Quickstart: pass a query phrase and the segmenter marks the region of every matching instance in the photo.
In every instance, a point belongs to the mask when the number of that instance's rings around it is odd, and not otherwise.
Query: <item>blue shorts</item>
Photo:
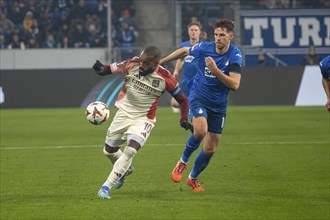
[[[218,112],[213,111],[208,109],[197,101],[193,100],[190,104],[190,109],[189,114],[190,118],[195,117],[202,117],[206,118],[208,126],[208,132],[216,133],[218,134],[222,134],[222,130],[223,130],[226,113]]]

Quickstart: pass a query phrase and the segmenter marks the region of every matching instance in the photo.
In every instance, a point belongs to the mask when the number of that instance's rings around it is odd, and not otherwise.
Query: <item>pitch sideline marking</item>
[[[30,147],[4,147],[0,148],[0,150],[21,150],[40,149],[63,149],[86,148],[90,148],[103,147],[102,143],[99,145],[66,145],[50,146]],[[325,144],[329,142],[318,141],[314,141],[316,142],[247,142],[227,143],[223,144],[226,145],[296,145],[298,144],[302,145],[317,144],[315,145]],[[144,146],[184,146],[184,143],[175,143],[177,144],[171,143],[173,144],[147,144]]]

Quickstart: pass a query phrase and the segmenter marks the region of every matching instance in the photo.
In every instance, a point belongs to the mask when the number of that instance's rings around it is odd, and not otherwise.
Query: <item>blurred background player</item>
[[[329,112],[330,112],[330,55],[326,57],[319,63],[319,65],[322,75],[322,84],[327,97],[326,107]]]
[[[318,65],[320,61],[320,56],[317,54],[314,46],[311,46],[308,51],[308,52],[304,57],[301,62],[301,65]]]
[[[172,180],[175,182],[180,182],[183,173],[192,154],[199,146],[202,140],[204,140],[203,148],[198,154],[191,172],[185,182],[196,192],[204,191],[197,178],[208,165],[212,157],[221,138],[221,136],[227,109],[227,97],[230,90],[236,91],[240,85],[241,76],[240,71],[242,63],[242,54],[240,50],[230,42],[234,37],[234,23],[226,19],[218,19],[214,25],[214,36],[215,42],[202,42],[191,47],[185,47],[177,50],[161,60],[160,64],[189,55],[199,58],[198,70],[189,96],[190,110],[194,131],[187,140],[183,154],[172,172]]]
[[[136,57],[109,65],[104,65],[98,60],[93,66],[94,71],[100,75],[105,75],[119,73],[126,74],[125,81],[118,95],[115,105],[118,110],[108,130],[106,137],[105,145],[103,152],[113,164],[112,170],[104,183],[98,193],[98,197],[104,199],[110,199],[110,189],[119,183],[123,182],[123,178],[132,172],[131,163],[138,150],[145,144],[154,126],[156,119],[156,115],[157,105],[160,97],[166,89],[180,104],[181,117],[180,122],[181,127],[192,130],[192,125],[188,123],[188,113],[189,105],[186,97],[169,71],[161,66],[159,64],[161,53],[157,47],[149,46],[141,53],[140,57]],[[126,146],[122,152],[119,148],[126,142]]]
[[[173,73],[174,78],[178,80],[179,78],[179,73],[183,66],[183,77],[180,83],[180,87],[183,91],[184,93],[187,97],[189,96],[189,92],[191,88],[195,74],[196,74],[198,66],[198,59],[193,56],[189,55],[181,59],[178,59],[175,66]],[[188,25],[187,29],[188,29],[189,40],[181,43],[180,48],[186,47],[190,47],[200,42],[201,28],[201,26],[199,22],[192,22]],[[179,112],[179,105],[177,101],[173,98],[171,100],[171,104],[173,112]]]

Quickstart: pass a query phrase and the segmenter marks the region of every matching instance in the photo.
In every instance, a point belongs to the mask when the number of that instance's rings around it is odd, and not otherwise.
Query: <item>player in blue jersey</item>
[[[327,96],[327,100],[326,105],[328,111],[330,112],[330,55],[326,57],[319,63],[319,65],[322,75],[322,84],[324,89]]]
[[[187,141],[182,155],[176,166],[172,172],[172,180],[175,182],[180,182],[183,173],[192,154],[199,146],[202,140],[204,141],[203,147],[196,157],[194,165],[186,181],[186,182],[196,192],[204,191],[197,178],[208,165],[215,152],[221,138],[221,136],[227,109],[227,97],[230,90],[236,91],[240,85],[241,76],[240,71],[242,63],[242,52],[235,46],[231,42],[234,36],[234,23],[226,19],[218,19],[214,25],[214,42],[202,42],[191,47],[185,47],[175,51],[161,60],[160,63],[164,63],[189,55],[199,57],[198,70],[189,97],[190,107],[194,132],[189,137]]]
[[[193,79],[197,71],[198,63],[198,59],[191,55],[188,55],[181,59],[178,59],[174,70],[173,73],[174,78],[178,80],[180,71],[183,67],[183,77],[180,83],[180,87],[183,91],[187,98],[188,97],[189,97],[190,90],[193,83]],[[180,45],[180,48],[186,47],[190,47],[200,42],[199,38],[201,33],[201,27],[200,23],[195,22],[191,22],[188,26],[188,29],[189,41],[182,42]],[[171,105],[174,113],[175,112],[179,112],[179,105],[177,101],[173,98],[171,100]]]

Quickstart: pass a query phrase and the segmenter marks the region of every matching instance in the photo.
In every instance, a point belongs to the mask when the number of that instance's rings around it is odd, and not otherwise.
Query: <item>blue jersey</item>
[[[330,55],[326,57],[319,63],[319,64],[321,72],[323,77],[327,79],[330,78]]]
[[[186,96],[189,96],[190,92],[193,82],[193,80],[196,74],[198,67],[198,58],[192,55],[188,55],[183,58],[184,63],[183,68],[183,77],[180,83],[180,86],[181,88],[184,92]],[[187,47],[191,47],[190,41],[185,41],[180,44],[180,48]]]
[[[227,97],[229,92],[229,88],[224,85],[206,66],[205,61],[205,57],[212,57],[216,63],[218,68],[222,71],[227,75],[229,75],[229,66],[233,64],[242,65],[242,54],[240,50],[235,46],[231,44],[227,52],[223,54],[216,53],[216,46],[215,42],[203,42],[193,46],[189,49],[190,55],[195,57],[199,57],[198,70],[194,80],[189,99],[191,101],[196,100],[205,106],[212,111],[225,113],[227,105]],[[238,74],[241,72],[232,71]]]

